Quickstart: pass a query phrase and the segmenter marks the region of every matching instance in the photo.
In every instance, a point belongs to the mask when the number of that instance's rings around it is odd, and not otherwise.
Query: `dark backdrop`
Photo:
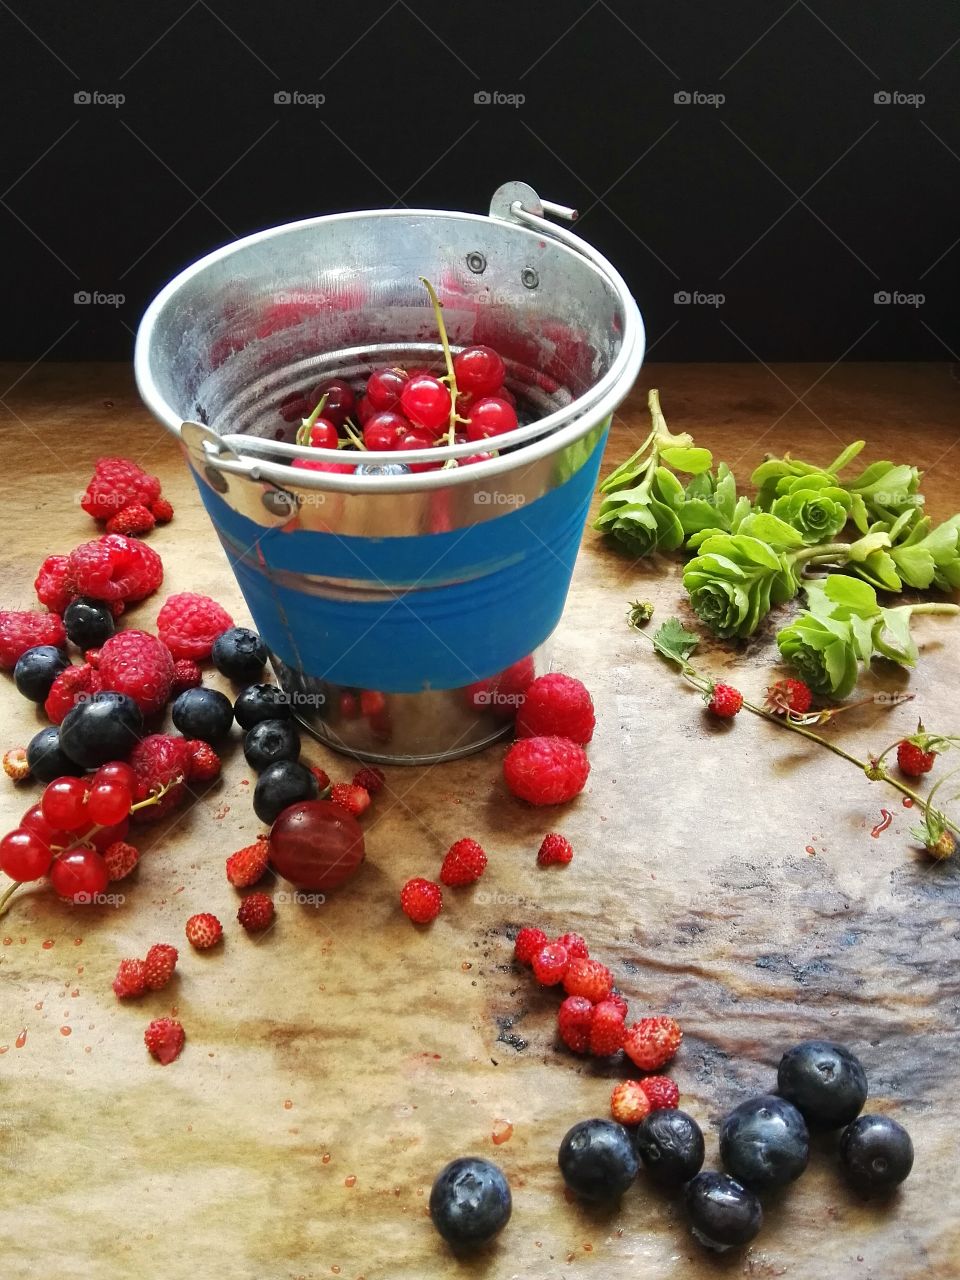
[[[652,351],[659,360],[956,359],[955,299],[960,249],[957,191],[960,174],[960,13],[952,0],[840,0],[733,0],[726,4],[682,0],[455,3],[415,0],[252,4],[205,0],[40,5],[23,0],[0,0],[0,230],[0,358],[127,358],[144,304],[171,275],[207,250],[260,227],[328,211],[399,204],[485,210],[494,187],[514,176],[583,211],[580,227],[625,273],[645,314]],[[324,105],[275,101],[276,94],[325,95]],[[474,101],[479,92],[525,97],[522,103]]]

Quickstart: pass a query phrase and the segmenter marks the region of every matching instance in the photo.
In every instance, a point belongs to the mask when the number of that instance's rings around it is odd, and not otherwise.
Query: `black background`
[[[955,352],[958,237],[960,10],[949,2],[752,0],[724,4],[678,0],[454,4],[423,0],[340,4],[162,0],[143,8],[111,0],[93,5],[0,0],[0,226],[2,230],[0,359],[126,359],[146,301],[182,266],[221,243],[265,226],[329,211],[398,205],[486,210],[493,190],[507,178],[523,178],[547,197],[583,210],[580,230],[623,270],[645,314],[651,351],[658,360],[950,359]],[[275,92],[325,93],[324,106],[277,105]],[[526,95],[521,107],[474,103],[478,90]],[[74,103],[80,91],[125,94],[121,107]],[[125,295],[122,306],[74,304],[77,291]],[[678,91],[726,95],[720,107],[675,103]],[[725,295],[723,306],[676,304],[678,291]],[[926,95],[920,107],[874,102],[880,91]],[[923,305],[874,303],[879,291],[925,295]]]

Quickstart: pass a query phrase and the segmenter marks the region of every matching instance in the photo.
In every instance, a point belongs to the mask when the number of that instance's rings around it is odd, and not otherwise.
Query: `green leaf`
[[[823,584],[823,592],[827,599],[837,605],[842,605],[852,613],[864,618],[874,617],[879,611],[875,590],[866,583],[842,574],[831,574],[826,577]]]
[[[707,449],[695,447],[681,448],[672,447],[661,449],[660,456],[667,465],[682,472],[697,475],[707,471],[711,468],[713,460],[711,452]]]
[[[910,630],[910,620],[912,611],[910,606],[900,606],[895,608],[883,609],[873,628],[873,642],[878,653],[885,657],[906,667],[915,667],[919,652]]]
[[[866,444],[865,440],[861,440],[850,443],[830,465],[827,469],[835,474],[837,474],[847,465],[862,452]]]
[[[699,644],[699,635],[685,630],[677,618],[672,617],[663,623],[653,637],[654,647],[664,656],[682,666]]]

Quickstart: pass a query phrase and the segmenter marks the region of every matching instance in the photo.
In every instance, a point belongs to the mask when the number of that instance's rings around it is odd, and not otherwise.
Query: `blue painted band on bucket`
[[[231,509],[219,495],[197,477],[199,491],[224,546],[256,626],[273,652],[286,664],[310,676],[341,685],[404,693],[464,686],[493,675],[531,652],[552,633],[562,613],[606,438],[606,430],[573,477],[539,499],[487,521],[445,533],[372,539],[301,530],[266,529]],[[295,581],[297,573],[363,581],[372,595]]]

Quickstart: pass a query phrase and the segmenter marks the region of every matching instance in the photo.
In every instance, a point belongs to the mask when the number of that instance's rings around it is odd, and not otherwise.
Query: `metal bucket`
[[[495,194],[489,216],[405,209],[340,214],[293,223],[246,237],[201,259],[174,279],[150,305],[138,331],[134,371],[147,407],[180,439],[200,492],[282,684],[303,724],[328,745],[361,758],[399,763],[427,762],[467,754],[504,735],[525,681],[545,669],[547,644],[563,609],[613,410],[627,394],[643,362],[644,334],[639,311],[619,273],[586,242],[548,221],[544,212],[574,218],[573,211],[543,203],[526,184],[509,183]],[[336,452],[299,447],[277,408],[289,394],[338,375],[360,387],[376,366],[434,362],[440,350],[432,311],[420,277],[437,287],[452,348],[487,342],[504,356],[508,386],[533,420],[496,439],[499,457],[467,466],[401,475],[327,473],[292,468],[296,456],[338,460]],[[465,457],[478,449],[474,443],[450,446],[448,455]],[[397,454],[370,452],[363,463],[396,462]],[[405,463],[431,459],[425,450],[402,455]]]

